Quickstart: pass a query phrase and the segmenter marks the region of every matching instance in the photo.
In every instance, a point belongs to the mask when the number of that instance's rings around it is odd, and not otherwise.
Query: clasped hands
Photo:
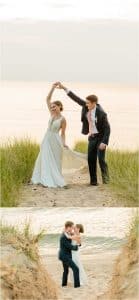
[[[58,81],[54,83],[53,84],[53,88],[64,89],[65,88],[62,84],[62,83]]]

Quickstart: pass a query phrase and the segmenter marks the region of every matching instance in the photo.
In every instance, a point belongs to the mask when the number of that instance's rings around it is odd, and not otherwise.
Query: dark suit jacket
[[[69,261],[67,260],[72,258],[72,252],[71,252],[72,250],[76,251],[78,250],[78,246],[76,245],[72,245],[72,240],[68,239],[65,235],[64,233],[63,233],[60,238],[60,246],[59,255],[59,259],[63,261]]]
[[[101,142],[108,145],[110,133],[110,125],[107,118],[107,115],[103,109],[98,103],[96,106],[96,127],[99,133],[100,138],[100,142]],[[86,101],[85,101],[77,96],[71,91],[69,91],[67,95],[73,100],[81,106],[82,106],[81,118],[82,124],[82,133],[86,135],[89,133],[89,125],[88,121],[87,116],[88,109],[86,105]]]

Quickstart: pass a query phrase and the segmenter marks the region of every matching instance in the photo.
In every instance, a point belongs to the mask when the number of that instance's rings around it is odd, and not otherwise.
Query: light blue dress
[[[85,165],[87,165],[87,161],[86,157],[82,157],[82,155],[75,152],[69,149],[66,149],[63,145],[61,137],[59,133],[63,116],[58,117],[60,118],[55,119],[51,117],[48,124],[48,128],[41,145],[39,154],[36,161],[31,180],[33,184],[41,184],[45,186],[54,188],[59,187],[63,187],[66,185],[64,177],[62,173],[62,169],[65,169],[68,173],[71,170],[79,169]]]

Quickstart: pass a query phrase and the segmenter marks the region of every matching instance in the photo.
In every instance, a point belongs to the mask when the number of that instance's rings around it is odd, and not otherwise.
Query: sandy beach
[[[61,262],[57,258],[57,257],[53,255],[49,256],[43,256],[42,260],[46,266],[48,272],[57,284],[59,293],[59,300],[72,300],[76,299],[85,300],[83,299],[92,300],[96,300],[100,296],[104,294],[108,288],[113,272],[114,268],[114,264],[118,255],[120,251],[119,250],[107,251],[93,254],[92,250],[87,253],[82,254],[81,259],[88,277],[88,286],[81,287],[76,290],[71,282],[66,288],[61,288],[61,279],[63,270]]]
[[[68,184],[67,188],[45,188],[41,186],[37,185],[24,185],[20,195],[19,206],[22,207],[52,207],[100,207],[104,206],[111,207],[120,207],[127,206],[127,203],[124,204],[123,199],[122,200],[111,190],[109,185],[103,185],[101,182],[101,178],[99,178],[99,186],[95,187],[89,185],[89,175],[88,170],[86,167],[82,169],[65,175],[66,181]]]

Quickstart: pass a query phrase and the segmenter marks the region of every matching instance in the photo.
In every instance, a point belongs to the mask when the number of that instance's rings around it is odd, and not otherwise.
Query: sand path
[[[61,262],[54,256],[49,256],[43,257],[43,261],[47,268],[47,270],[57,284],[59,289],[59,300],[72,300],[76,299],[85,300],[85,299],[90,300],[96,300],[100,298],[106,292],[109,287],[110,279],[111,281],[114,268],[114,264],[117,257],[119,253],[119,250],[111,251],[110,250],[103,253],[93,254],[82,254],[82,261],[88,277],[88,286],[82,287],[75,289],[70,282],[66,288],[61,288],[61,279],[63,270]]]
[[[68,182],[68,189],[62,188],[45,188],[41,186],[37,185],[25,185],[21,192],[19,203],[19,207],[47,207],[100,207],[104,206],[109,207],[119,207],[124,206],[123,202],[113,193],[108,185],[104,185],[100,183],[100,185],[96,187],[94,186],[89,186],[89,177],[87,168],[77,171],[76,172],[65,175],[66,179],[66,182]]]

